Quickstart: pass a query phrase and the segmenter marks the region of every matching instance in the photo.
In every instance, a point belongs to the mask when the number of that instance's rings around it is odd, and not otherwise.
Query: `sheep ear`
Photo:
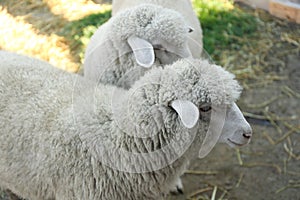
[[[136,59],[137,63],[143,67],[148,68],[152,66],[155,60],[155,56],[154,51],[152,44],[145,40],[135,36],[132,36],[127,39],[128,43],[131,48],[132,49]]]
[[[199,111],[198,109],[192,102],[184,100],[174,100],[171,104],[172,108],[177,112],[181,120],[185,127],[190,128],[194,127],[197,122],[199,118]]]

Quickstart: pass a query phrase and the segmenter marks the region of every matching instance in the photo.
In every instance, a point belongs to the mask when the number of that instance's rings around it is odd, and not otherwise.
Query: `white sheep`
[[[164,68],[154,68],[137,82],[129,91],[113,86],[97,84],[78,75],[65,72],[34,59],[2,51],[0,57],[0,187],[11,191],[21,197],[32,200],[49,199],[63,200],[102,199],[162,199],[185,169],[188,162],[207,150],[203,149],[205,140],[211,138],[208,149],[218,140],[236,146],[247,144],[251,136],[251,129],[234,102],[239,97],[240,87],[232,75],[220,67],[201,60],[181,60]],[[17,63],[18,59],[26,64]],[[221,134],[220,138],[213,138]]]
[[[191,32],[188,43],[189,48],[191,51],[193,57],[196,58],[200,58],[203,52],[202,31],[200,22],[192,7],[191,0],[113,0],[112,3],[112,15],[114,16],[120,12],[126,9],[145,3],[153,4],[162,6],[162,7],[171,9],[175,10],[181,14],[186,20],[189,26],[193,28],[193,32]]]
[[[189,35],[192,30],[180,14],[176,11],[151,4],[143,4],[118,13],[107,22],[100,27],[98,29],[91,38],[86,50],[83,70],[85,78],[106,84],[113,84],[128,89],[137,80],[155,63],[164,65],[169,64],[183,57],[190,57],[191,53],[188,46],[188,41]]]

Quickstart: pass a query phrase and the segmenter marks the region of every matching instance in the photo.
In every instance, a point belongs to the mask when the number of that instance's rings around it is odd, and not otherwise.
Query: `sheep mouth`
[[[244,146],[246,143],[243,144],[237,143],[229,139],[228,140],[229,142],[236,146]]]

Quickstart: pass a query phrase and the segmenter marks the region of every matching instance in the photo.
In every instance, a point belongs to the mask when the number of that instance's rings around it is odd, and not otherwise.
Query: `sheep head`
[[[204,157],[213,147],[218,142],[227,142],[231,147],[240,146],[249,143],[252,132],[251,128],[234,102],[239,98],[241,90],[240,86],[232,74],[226,71],[219,66],[210,64],[206,61],[191,59],[182,59],[171,65],[167,66],[163,69],[159,68],[151,70],[147,74],[134,84],[133,88],[130,89],[126,101],[123,105],[126,109],[124,117],[127,129],[123,129],[128,133],[138,133],[137,137],[152,137],[157,134],[164,133],[174,135],[193,131],[202,138],[202,147],[200,150],[200,157]]]
[[[189,33],[193,31],[193,28],[189,27],[181,14],[173,10],[150,4],[143,4],[124,11],[115,16],[112,20],[112,34],[110,35],[111,39],[116,41],[120,44],[126,42],[128,48],[133,51],[136,60],[138,64],[146,68],[151,67],[156,58],[163,64],[170,64],[177,59],[192,56],[187,43]],[[127,48],[126,51],[122,53],[127,53]]]

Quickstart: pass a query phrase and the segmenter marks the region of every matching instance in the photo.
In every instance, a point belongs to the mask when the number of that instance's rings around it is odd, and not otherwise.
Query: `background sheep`
[[[85,55],[84,68],[84,76],[89,79],[108,84],[106,83],[117,85],[121,87],[128,88],[145,73],[145,72],[155,61],[160,64],[169,64],[177,60],[178,58],[191,56],[187,41],[190,33],[192,30],[183,18],[178,12],[158,6],[150,4],[144,4],[119,13],[113,17],[96,31],[89,42]]]
[[[111,86],[97,85],[78,75],[68,73],[49,66],[43,62],[6,52],[0,52],[0,128],[0,187],[10,190],[24,198],[35,200],[41,199],[159,199],[163,197],[186,167],[188,161],[197,156],[207,132],[211,131],[217,134],[220,120],[208,117],[217,110],[216,116],[221,116],[219,110],[226,111],[226,118],[222,135],[219,140],[238,146],[249,142],[252,131],[233,102],[239,97],[240,88],[233,75],[218,66],[208,67],[209,63],[198,60],[187,60],[179,61],[164,69],[158,68],[153,69],[142,78],[128,91]],[[26,60],[27,65],[16,64],[16,60]],[[161,152],[158,156],[150,157],[156,152]],[[214,128],[210,129],[209,124],[213,124]],[[228,107],[227,111],[221,108]]]
[[[190,37],[188,43],[188,45],[194,58],[200,58],[203,48],[202,35],[202,31],[200,23],[194,11],[190,0],[113,0],[112,3],[112,14],[113,16],[122,11],[125,9],[133,7],[144,3],[148,3],[163,6],[161,7],[172,9],[177,11],[182,14],[182,16],[186,19],[189,26],[193,28],[193,32],[189,35]]]

